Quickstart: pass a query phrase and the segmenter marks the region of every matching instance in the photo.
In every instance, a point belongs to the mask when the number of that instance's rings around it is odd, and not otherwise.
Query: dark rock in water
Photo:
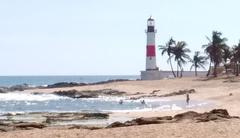
[[[116,82],[126,81],[130,81],[127,79],[116,79],[112,80],[102,81],[94,83],[89,83],[89,85],[93,85],[104,84]]]
[[[192,111],[187,112],[175,115],[174,117],[169,116],[161,117],[142,118],[132,119],[134,120],[123,122],[125,123],[115,122],[106,127],[106,128],[123,127],[129,126],[144,125],[151,124],[170,123],[175,123],[180,122],[186,120],[192,121],[194,123],[213,121],[221,121],[227,119],[238,118],[239,120],[239,117],[231,116],[228,114],[227,110],[223,109],[215,109],[211,111],[203,113],[199,113]]]
[[[46,87],[44,88],[56,88],[69,87],[82,86],[91,85],[95,85],[104,84],[116,82],[123,81],[130,81],[127,79],[117,79],[115,80],[101,81],[100,82],[90,83],[83,83],[69,82],[61,82],[50,85],[49,85]]]
[[[7,93],[8,92],[8,88],[6,87],[0,87],[0,93]]]
[[[60,83],[51,84],[53,85],[49,85],[45,88],[56,88],[69,87],[82,86],[88,85],[84,83],[80,83],[70,82],[71,83],[65,82],[58,82]]]
[[[21,85],[16,85],[9,87],[0,87],[0,93],[4,93],[16,91],[22,91],[30,89],[34,89],[36,87],[32,87],[27,84],[23,84]]]
[[[11,86],[9,89],[9,91],[23,91],[29,88],[29,85],[27,84],[22,84],[24,85],[19,85]]]
[[[66,96],[72,98],[96,98],[101,95],[116,96],[122,95],[127,93],[125,92],[116,90],[108,89],[104,89],[100,90],[91,90],[79,91],[75,90],[63,91],[57,91],[53,93],[60,96]]]
[[[57,91],[53,93],[60,96],[66,96],[72,98],[96,98],[99,96],[95,93],[88,92],[90,93],[88,93],[75,90],[71,90],[67,91]]]

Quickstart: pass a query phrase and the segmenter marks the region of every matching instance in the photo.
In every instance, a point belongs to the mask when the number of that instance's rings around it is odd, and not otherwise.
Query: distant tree
[[[173,55],[173,47],[175,47],[176,43],[175,39],[174,41],[173,38],[169,38],[171,39],[165,44],[167,45],[161,45],[159,46],[159,50],[163,51],[162,52],[162,56],[163,55],[166,53],[168,55],[168,59],[167,62],[170,63],[171,68],[173,76],[176,77],[176,75],[173,69],[172,62],[171,60]]]
[[[198,51],[196,51],[194,56],[193,59],[190,60],[190,61],[192,64],[190,68],[191,71],[194,66],[195,72],[195,76],[197,76],[197,69],[199,68],[201,68],[205,69],[204,65],[207,64],[207,57],[203,56],[200,56],[200,52]]]
[[[209,70],[207,76],[209,75],[211,67],[211,63],[215,64],[214,65],[214,68],[213,73],[214,77],[217,77],[217,68],[222,61],[223,57],[223,50],[226,45],[226,43],[224,43],[228,40],[225,38],[221,38],[222,34],[221,32],[213,31],[212,34],[212,38],[211,40],[208,36],[207,38],[209,42],[208,44],[204,45],[203,44],[203,48],[205,48],[205,52],[206,52],[210,59],[210,65]]]
[[[224,63],[225,71],[227,74],[227,70],[229,65],[228,66],[228,61],[231,61],[233,57],[233,52],[229,46],[225,45],[223,48],[223,59]]]
[[[173,47],[173,52],[174,58],[177,63],[177,77],[179,77],[179,68],[181,71],[180,77],[182,77],[183,67],[183,65],[187,63],[187,61],[191,60],[190,59],[189,55],[187,54],[191,52],[190,49],[186,48],[187,44],[185,41],[181,41],[177,42],[177,43],[175,47]]]
[[[233,46],[233,62],[235,63],[236,71],[236,76],[239,76],[239,70],[240,56],[240,40],[238,44],[238,45]]]

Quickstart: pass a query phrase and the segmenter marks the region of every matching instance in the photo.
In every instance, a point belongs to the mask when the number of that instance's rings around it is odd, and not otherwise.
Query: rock
[[[31,87],[27,84],[21,84],[23,85],[18,85],[12,86],[8,88],[8,91],[23,91],[31,88],[33,87]]]
[[[43,128],[47,126],[45,125],[40,123],[36,123],[32,122],[33,123],[25,123],[13,124],[14,127],[22,129],[36,128],[42,129]]]
[[[154,94],[158,92],[160,92],[160,90],[154,90],[149,94]]]
[[[104,95],[111,96],[117,96],[125,94],[126,92],[116,90],[108,89],[104,89],[100,90],[91,90],[79,91],[75,90],[61,91],[57,91],[53,93],[60,96],[66,96],[72,98],[99,98],[97,97],[101,95],[104,96]]]
[[[104,84],[116,82],[126,81],[130,81],[127,79],[116,79],[112,80],[102,81],[94,83],[90,83],[89,85],[95,85]]]
[[[109,118],[109,114],[107,113],[51,113],[44,116],[48,119],[46,119],[46,123],[50,124],[54,122],[71,121],[83,120],[96,119],[107,119]]]
[[[126,92],[116,90],[108,89],[104,89],[99,92],[102,93],[102,94],[105,95],[117,96],[126,94]]]
[[[16,85],[9,87],[0,87],[0,93],[4,93],[16,91],[22,91],[30,89],[34,89],[35,87],[30,86],[27,84],[23,84],[21,85]]]
[[[210,110],[210,114],[217,114],[223,117],[229,117],[229,114],[227,110],[225,109],[215,109],[211,111]]]
[[[8,92],[8,88],[4,87],[0,87],[0,93],[7,93]]]
[[[189,111],[187,112],[175,115],[173,118],[177,121],[185,119],[192,119],[200,115],[199,114],[199,113],[193,111]]]
[[[105,113],[83,113],[83,119],[107,119],[109,116],[109,114]]]
[[[106,128],[110,128],[121,127],[126,127],[126,124],[125,123],[117,122],[119,121],[115,122],[107,126]]]
[[[151,124],[170,123],[175,123],[180,122],[186,120],[192,121],[194,123],[204,122],[213,121],[221,121],[227,119],[236,118],[240,118],[238,117],[230,116],[227,111],[228,110],[222,109],[215,109],[211,111],[203,113],[199,113],[192,111],[187,112],[175,115],[174,117],[168,116],[160,117],[142,118],[132,119],[134,120],[123,122],[125,123],[115,122],[106,127],[106,128],[123,127],[130,126],[143,125]]]
[[[83,83],[69,82],[61,82],[50,85],[49,85],[46,87],[44,88],[56,88],[69,87],[82,86],[91,85],[95,85],[104,84],[116,82],[123,81],[130,81],[127,79],[116,79],[114,80],[110,80],[97,82],[91,83]]]
[[[97,94],[89,92],[87,93],[88,92],[83,92],[75,90],[71,90],[67,91],[57,91],[53,93],[60,96],[66,96],[72,98],[96,98],[99,96]]]
[[[68,129],[83,129],[94,130],[101,129],[104,127],[94,127],[81,125],[71,125],[73,126],[69,126]]]
[[[56,88],[69,87],[82,86],[88,85],[84,83],[80,83],[70,82],[71,83],[65,82],[58,82],[60,83],[51,84],[53,85],[49,85],[45,88]]]

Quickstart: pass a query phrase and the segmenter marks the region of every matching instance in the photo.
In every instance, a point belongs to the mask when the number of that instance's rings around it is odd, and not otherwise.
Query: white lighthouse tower
[[[150,17],[147,21],[147,28],[146,32],[147,36],[146,56],[146,69],[145,71],[141,71],[141,79],[144,80],[156,80],[160,79],[160,73],[159,69],[156,64],[156,54],[155,39],[155,35],[157,31],[155,29],[155,20]]]

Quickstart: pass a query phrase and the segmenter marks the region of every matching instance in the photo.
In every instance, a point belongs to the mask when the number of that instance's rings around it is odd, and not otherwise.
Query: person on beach
[[[145,104],[145,100],[143,100],[142,99],[141,104]]]
[[[187,93],[186,96],[186,101],[187,105],[189,105],[190,97],[189,98],[189,93]]]
[[[123,100],[120,100],[119,103],[120,105],[123,104]]]

